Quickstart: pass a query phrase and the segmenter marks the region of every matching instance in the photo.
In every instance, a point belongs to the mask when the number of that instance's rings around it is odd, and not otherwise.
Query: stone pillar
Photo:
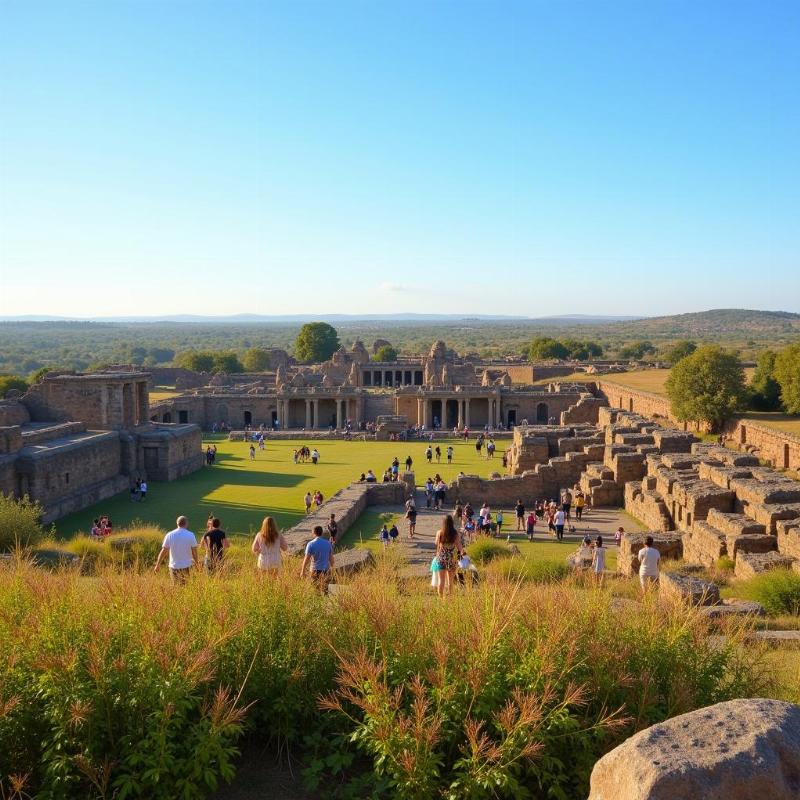
[[[307,398],[305,400],[305,427],[308,431],[312,426],[311,409],[311,400]]]
[[[462,399],[458,399],[457,402],[458,413],[457,414],[457,425],[459,429],[463,427],[464,414],[463,416],[463,405],[464,401]]]
[[[135,426],[135,416],[136,414],[134,392],[134,385],[131,383],[124,383],[122,389],[122,394],[123,406],[122,410],[123,416],[123,421],[122,423],[124,428],[131,428]]]
[[[499,395],[496,399],[495,410],[496,408],[496,416],[495,427],[499,428],[502,423],[502,419],[501,398]]]
[[[312,427],[316,430],[319,426],[319,416],[318,405],[319,401],[316,397],[312,402],[313,410],[313,416]]]
[[[464,427],[470,427],[470,399],[467,397],[464,401],[465,405],[464,416]]]
[[[419,398],[417,398],[417,417],[416,421],[417,425],[422,424],[422,400]]]
[[[430,427],[430,421],[429,414],[430,412],[429,401],[427,398],[423,398],[422,402],[423,404],[423,420],[422,424],[424,425],[426,429]]]

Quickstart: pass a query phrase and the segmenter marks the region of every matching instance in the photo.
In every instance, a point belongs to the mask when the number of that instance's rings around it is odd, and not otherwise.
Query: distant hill
[[[800,337],[800,314],[782,311],[768,311],[744,309],[715,309],[707,311],[668,316],[645,318],[629,322],[620,322],[605,327],[605,332],[628,338],[657,339],[694,338],[700,340],[762,340],[774,338],[778,341]]]

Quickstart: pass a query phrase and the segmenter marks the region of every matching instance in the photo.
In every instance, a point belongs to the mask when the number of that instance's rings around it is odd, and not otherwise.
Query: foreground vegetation
[[[357,577],[333,597],[323,597],[298,577],[292,561],[281,575],[260,579],[252,573],[245,547],[235,547],[225,575],[197,575],[185,586],[172,586],[164,575],[109,566],[83,578],[76,569],[46,572],[21,562],[0,570],[0,771],[7,796],[14,788],[42,798],[199,798],[233,775],[239,741],[246,731],[262,742],[289,749],[305,763],[305,780],[331,797],[388,798],[584,797],[593,761],[634,730],[683,711],[731,697],[758,694],[767,689],[753,654],[737,647],[737,633],[722,647],[710,646],[707,625],[694,611],[651,601],[619,608],[610,589],[595,589],[555,576],[510,578],[489,569],[481,585],[441,603],[395,579],[393,562],[381,559],[376,570]]]

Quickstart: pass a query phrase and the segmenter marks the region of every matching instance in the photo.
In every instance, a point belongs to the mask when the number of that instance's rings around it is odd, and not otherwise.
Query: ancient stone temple
[[[207,429],[222,423],[235,430],[246,426],[304,430],[343,428],[347,420],[356,428],[382,417],[404,417],[409,426],[423,425],[428,429],[478,428],[509,429],[523,420],[545,424],[560,420],[561,414],[591,395],[584,385],[535,386],[533,380],[555,374],[552,365],[540,369],[523,360],[488,361],[460,358],[441,341],[436,341],[426,355],[402,357],[392,362],[373,362],[364,344],[357,340],[349,351],[341,347],[328,362],[316,365],[281,364],[275,372],[214,378],[215,382],[152,405],[151,420],[163,422],[194,422]],[[568,373],[573,367],[559,368]]]
[[[134,479],[173,480],[202,467],[201,434],[198,426],[190,424],[156,424],[150,421],[148,393],[149,374],[140,372],[100,372],[89,374],[49,374],[24,395],[0,401],[0,492],[19,497],[27,495],[45,508],[44,521],[48,522],[128,489]]]

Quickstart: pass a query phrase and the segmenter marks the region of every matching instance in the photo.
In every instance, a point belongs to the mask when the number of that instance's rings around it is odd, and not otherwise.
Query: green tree
[[[751,404],[754,409],[762,411],[772,411],[777,410],[781,407],[780,394],[780,386],[775,376],[775,369],[776,351],[766,350],[759,355],[755,372],[751,384]]]
[[[602,347],[598,344],[592,341],[568,338],[559,341],[566,349],[568,358],[578,360],[585,360],[598,357],[602,354]]]
[[[683,358],[690,355],[696,351],[697,347],[696,341],[688,340],[680,340],[667,350],[666,354],[666,358],[672,366]]]
[[[197,351],[189,350],[178,355],[177,362],[178,366],[186,369],[198,372],[211,372],[214,367],[215,355],[213,352],[203,351]]]
[[[379,347],[372,359],[377,362],[393,362],[397,360],[398,354],[396,349],[390,345],[384,345]]]
[[[644,340],[645,341],[634,342],[622,348],[619,352],[620,358],[632,360],[639,360],[643,359],[645,355],[656,353],[656,349],[650,341]]]
[[[243,366],[235,352],[220,352],[214,354],[212,372],[217,373],[223,372],[226,373],[240,373],[244,371]]]
[[[41,525],[42,507],[37,503],[30,501],[27,496],[17,500],[0,492],[0,552],[12,550],[19,546],[23,548],[32,547],[44,538],[45,533]]]
[[[556,339],[549,337],[540,336],[534,339],[531,343],[528,350],[528,356],[530,360],[565,359],[568,355],[568,351],[567,347]]]
[[[243,360],[243,365],[246,372],[263,372],[269,369],[271,362],[270,352],[266,349],[256,347],[252,347],[245,352]]]
[[[22,378],[18,376],[4,374],[0,376],[0,399],[2,399],[8,391],[16,389],[23,393],[28,389],[29,384]]]
[[[747,394],[744,371],[737,355],[714,345],[706,345],[699,348],[692,354],[680,360],[672,369],[666,383],[666,390],[672,405],[672,412],[680,421],[695,421],[708,423],[714,431],[737,411],[742,408]]]
[[[304,323],[295,342],[295,356],[299,362],[320,362],[330,359],[339,346],[338,334],[332,326],[324,322]]]
[[[780,387],[780,397],[786,412],[792,414],[800,414],[800,341],[779,351],[775,356],[774,373],[775,379]]]

